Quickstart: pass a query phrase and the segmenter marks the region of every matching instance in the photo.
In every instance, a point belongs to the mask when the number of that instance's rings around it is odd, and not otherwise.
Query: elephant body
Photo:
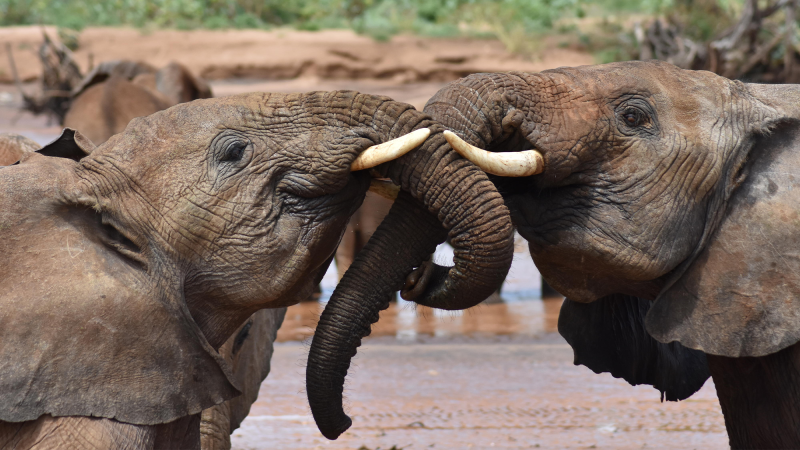
[[[196,99],[213,97],[211,91],[204,81],[194,76],[183,66],[174,62],[159,70],[146,64],[127,61],[111,61],[98,65],[73,91],[73,99],[64,119],[64,126],[78,130],[96,144],[101,144],[115,134],[122,132],[130,121],[135,118],[149,115],[179,103],[191,101]]]
[[[800,448],[800,379],[798,349],[800,338],[800,282],[796,255],[800,248],[797,224],[800,180],[794,175],[800,164],[800,85],[770,86],[731,81],[708,72],[682,70],[663,62],[649,61],[555,69],[538,73],[476,74],[449,84],[430,100],[424,110],[454,133],[466,147],[489,150],[487,161],[505,161],[509,152],[538,152],[545,169],[536,175],[513,176],[484,165],[509,208],[516,228],[528,241],[533,259],[546,281],[566,296],[558,329],[573,347],[576,362],[637,384],[653,384],[669,400],[684,399],[700,388],[710,373],[716,384],[732,448]]]
[[[35,142],[23,136],[11,133],[0,133],[0,166],[5,166],[10,165],[16,162],[26,153],[33,152],[41,147]]]
[[[389,214],[361,254],[371,262],[349,269],[320,320],[309,360],[307,383],[320,426],[329,432],[319,408],[320,392],[333,388],[357,346],[390,292],[403,286],[420,291],[419,301],[444,305],[490,293],[504,279],[514,250],[510,215],[487,177],[446,145],[439,125],[413,107],[381,97],[344,91],[301,94],[251,94],[184,103],[132,121],[124,131],[97,147],[81,133],[68,129],[57,140],[0,171],[0,359],[13,370],[0,371],[0,442],[7,446],[48,448],[70,446],[108,448],[198,448],[201,442],[225,448],[225,437],[244,417],[268,368],[269,355],[252,365],[251,355],[268,353],[285,307],[308,297],[327,269],[350,216],[359,208],[371,181],[370,168],[399,185],[400,193]],[[448,235],[456,248],[456,266],[434,278],[419,279],[414,272]],[[209,420],[227,416],[227,424],[201,425],[203,412]],[[485,226],[497,231],[489,236],[480,232]]]

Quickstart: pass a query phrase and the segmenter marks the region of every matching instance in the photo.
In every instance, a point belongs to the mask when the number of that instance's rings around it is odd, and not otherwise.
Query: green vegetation
[[[76,29],[91,25],[131,25],[139,27],[151,26],[181,28],[257,28],[277,26],[292,26],[302,29],[340,28],[350,27],[362,32],[379,36],[408,32],[438,35],[458,34],[460,22],[478,22],[482,25],[497,21],[510,21],[529,29],[550,27],[554,21],[578,4],[580,0],[0,0],[0,25],[14,25],[43,23]]]
[[[722,27],[727,26],[740,10],[743,0],[0,0],[0,25],[49,24],[75,30],[88,26],[133,26],[141,28],[162,28],[195,29],[294,27],[298,29],[349,28],[383,41],[400,32],[439,37],[461,35],[498,37],[510,51],[536,56],[542,45],[544,35],[555,36],[562,46],[576,46],[594,52],[600,60],[628,58],[633,41],[630,23],[637,17],[677,15],[699,38],[717,33]]]

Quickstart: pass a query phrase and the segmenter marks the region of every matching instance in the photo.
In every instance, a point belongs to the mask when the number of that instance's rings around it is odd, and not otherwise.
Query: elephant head
[[[237,329],[218,350],[220,356],[228,362],[234,383],[243,394],[204,410],[201,415],[199,425],[200,437],[200,447],[204,450],[230,449],[230,436],[248,414],[259,393],[260,385],[269,373],[274,341],[287,308],[260,309]],[[0,167],[16,163],[24,153],[35,152],[56,157],[80,159],[95,147],[79,134],[67,131],[63,136],[43,150],[36,142],[22,136],[11,133],[0,133],[0,155]],[[24,448],[30,445],[24,442],[26,438],[35,440],[42,430],[50,425],[54,428],[82,428],[79,438],[73,429],[71,433],[80,439],[93,438],[100,434],[99,430],[105,427],[111,427],[106,446],[124,446],[122,441],[110,437],[124,430],[111,421],[73,421],[57,419],[50,422],[46,419],[20,424],[0,424],[0,449],[15,442]],[[58,442],[57,447],[68,445],[66,441],[59,441],[58,433],[49,433],[49,437]],[[186,447],[189,442],[181,440],[179,446]],[[46,448],[51,444],[39,442]],[[99,442],[95,442],[98,447],[104,446]],[[76,146],[76,140],[84,145]]]
[[[510,218],[493,186],[478,168],[454,154],[444,142],[440,126],[412,107],[386,98],[347,92],[291,94],[251,94],[187,103],[132,121],[125,131],[96,148],[79,133],[67,130],[58,141],[24,157],[18,165],[0,169],[0,357],[10,369],[0,372],[0,422],[30,421],[44,414],[103,417],[140,425],[162,424],[197,412],[240,394],[233,377],[216,350],[256,310],[289,305],[308,297],[327,268],[350,215],[358,208],[370,184],[371,166],[395,179],[402,189],[397,211],[421,215],[431,229],[409,234],[403,216],[386,226],[403,245],[418,239],[426,249],[377,257],[369,286],[342,282],[349,295],[363,289],[366,298],[403,280],[426,257],[448,228],[467,256],[449,275],[425,283],[430,301],[449,301],[448,297],[494,289],[506,274],[512,251]],[[318,335],[335,334],[342,328],[368,329],[372,305],[328,305],[336,319],[319,325]],[[475,280],[457,278],[486,266],[497,272]],[[352,353],[353,347],[328,355],[337,360]],[[323,372],[327,356],[322,355],[322,369],[312,363],[311,372]],[[393,157],[420,147],[390,163],[385,153]],[[397,245],[385,235],[379,245]],[[486,227],[495,232],[490,235],[478,233]],[[482,214],[484,205],[493,213]]]
[[[729,80],[709,72],[681,70],[667,63],[650,61],[555,69],[538,73],[476,74],[449,84],[430,100],[424,110],[456,134],[453,144],[490,152],[491,159],[509,159],[508,152],[536,151],[543,160],[543,170],[535,175],[497,171],[497,167],[484,166],[509,207],[516,227],[529,242],[531,253],[545,280],[570,299],[567,304],[634,299],[629,309],[649,335],[664,344],[675,341],[694,350],[731,357],[763,356],[800,341],[800,264],[795,256],[800,249],[796,228],[799,179],[794,171],[800,164],[800,87],[758,85]],[[567,330],[572,336],[589,330],[585,326]],[[579,307],[568,306],[575,315]]]

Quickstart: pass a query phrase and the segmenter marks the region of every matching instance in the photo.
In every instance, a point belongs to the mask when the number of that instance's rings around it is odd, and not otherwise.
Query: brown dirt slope
[[[79,36],[80,47],[74,55],[85,72],[91,58],[95,63],[115,59],[141,60],[159,67],[175,59],[208,79],[248,78],[274,80],[302,77],[339,80],[384,80],[397,83],[449,81],[475,72],[519,71],[539,71],[560,66],[589,64],[593,63],[591,55],[568,49],[547,48],[538,59],[533,61],[508,53],[499,41],[493,40],[458,38],[449,39],[397,36],[387,42],[378,42],[348,30],[329,30],[314,32],[287,30],[198,30],[190,31],[162,30],[145,33],[132,28],[87,28]],[[0,83],[12,83],[5,42],[11,44],[22,80],[33,81],[42,71],[35,52],[42,40],[42,27],[0,27]],[[53,27],[43,27],[53,38],[58,35]]]

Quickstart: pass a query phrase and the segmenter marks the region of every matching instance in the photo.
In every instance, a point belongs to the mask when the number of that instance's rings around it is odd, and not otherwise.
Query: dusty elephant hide
[[[227,364],[207,342],[180,298],[169,293],[178,291],[151,285],[108,247],[96,244],[107,238],[109,231],[103,227],[96,213],[88,207],[76,208],[69,205],[79,203],[70,187],[76,162],[66,159],[34,155],[38,164],[23,164],[14,169],[0,169],[6,180],[0,184],[0,230],[6,230],[0,240],[0,253],[4,254],[3,277],[3,300],[0,304],[0,356],[5,368],[0,373],[0,420],[11,422],[33,420],[43,415],[74,416],[100,415],[130,423],[148,425],[168,422],[238,395]],[[40,235],[39,239],[18,245],[21,234]],[[141,322],[128,320],[130,316],[148,318],[145,329]],[[65,279],[86,279],[81,283],[64,284]],[[43,345],[30,347],[30,335]],[[130,301],[137,298],[154,298],[155,302]],[[132,399],[130,392],[140,393]]]
[[[476,74],[450,84],[429,100],[425,110],[467,142],[493,154],[536,150],[543,159],[543,173],[515,178],[495,174],[492,178],[510,208],[517,230],[528,240],[533,259],[548,282],[572,300],[589,303],[616,293],[655,301],[645,320],[647,331],[661,343],[676,341],[689,348],[728,357],[765,356],[800,341],[800,282],[794,256],[800,249],[800,240],[795,223],[796,207],[797,129],[800,122],[800,86],[758,85],[729,80],[707,72],[682,70],[664,62],[631,62],[557,69],[536,73]]]
[[[660,295],[647,317],[647,328],[654,337],[663,342],[678,340],[688,346],[712,354],[734,357],[767,355],[788,347],[800,340],[800,261],[797,257],[800,246],[800,176],[792,169],[800,166],[800,129],[796,120],[781,125],[756,143],[747,178],[738,189],[727,209],[721,225],[684,275]]]
[[[201,450],[230,450],[230,435],[247,415],[251,405],[257,398],[261,382],[265,379],[269,372],[274,341],[285,314],[285,308],[257,311],[247,322],[243,324],[219,350],[223,358],[231,364],[236,383],[242,388],[242,395],[203,411],[199,422],[193,419],[187,426],[198,427]],[[38,420],[19,423],[0,423],[0,449],[40,449],[57,447],[75,447],[104,449],[113,446],[117,448],[149,448],[151,444],[156,448],[191,447],[194,439],[191,432],[184,440],[185,429],[182,433],[175,427],[176,423],[158,426],[154,434],[144,428],[105,419],[42,416]],[[93,146],[78,134],[78,140],[83,142],[84,150],[73,141],[77,133],[67,130],[57,140],[47,146],[46,154],[78,160],[92,150]],[[0,134],[0,149],[5,148],[9,154],[22,154],[42,149],[37,143],[18,135],[10,134]],[[170,437],[177,429],[179,436]],[[19,159],[9,159],[7,165]],[[57,430],[71,430],[65,433]]]
[[[200,448],[200,437],[198,430],[200,419],[198,415],[187,416],[172,422],[155,426],[145,426],[128,424],[108,419],[85,417],[60,417],[56,418],[46,415],[35,421],[16,423],[0,423],[0,450],[53,450],[70,449],[93,450],[186,450]]]
[[[348,219],[360,205],[370,184],[370,167],[400,186],[400,202],[375,234],[373,251],[420,239],[410,248],[379,253],[374,263],[356,265],[363,274],[352,275],[344,303],[406,284],[418,290],[418,301],[452,308],[481,299],[504,278],[513,256],[513,235],[508,211],[485,175],[445,145],[440,126],[412,107],[386,98],[346,91],[302,94],[251,94],[185,103],[131,122],[127,129],[94,150],[76,131],[37,153],[27,154],[17,165],[0,169],[0,301],[0,358],[13,369],[0,375],[0,420],[23,422],[46,416],[94,416],[137,425],[158,425],[187,417],[241,394],[228,363],[216,352],[256,310],[290,305],[309,295],[328,267]],[[368,330],[371,314],[358,314],[362,307],[339,309],[332,300],[325,312],[335,320],[319,321],[318,334],[331,327],[306,373],[327,376],[352,353],[352,339],[338,346],[334,342],[342,329]],[[405,280],[449,233],[456,248],[455,266],[432,279]],[[306,379],[311,391],[336,387],[333,383]],[[417,150],[400,157],[387,149]],[[336,351],[318,351],[331,343]]]

